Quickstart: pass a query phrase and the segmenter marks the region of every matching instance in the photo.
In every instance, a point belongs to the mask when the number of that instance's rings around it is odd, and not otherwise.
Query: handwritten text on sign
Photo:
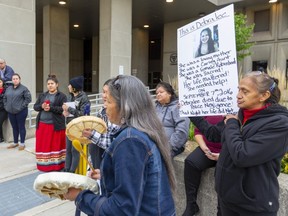
[[[222,19],[229,17],[229,16],[226,11],[216,11],[216,12],[212,14],[212,15],[208,17],[204,17],[194,22],[193,25],[188,26],[190,27],[184,28],[184,27],[180,29],[180,37],[186,36],[186,35],[191,33],[199,29],[211,24],[218,22]]]
[[[234,65],[236,64],[236,59],[230,56],[230,51],[222,51],[209,56],[205,56],[195,59],[190,62],[178,64],[178,74],[180,79],[184,77],[183,87],[186,91],[183,95],[184,100],[179,101],[181,106],[187,109],[181,109],[182,114],[187,115],[202,115],[222,113],[232,113],[234,104],[233,91],[227,86],[229,77],[229,70],[225,70],[225,66]],[[206,88],[208,87],[214,87],[212,88]]]

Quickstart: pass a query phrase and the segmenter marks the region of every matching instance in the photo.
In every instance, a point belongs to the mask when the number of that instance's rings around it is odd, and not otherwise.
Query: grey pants
[[[79,164],[80,157],[80,153],[74,148],[71,141],[66,137],[66,153],[65,166],[65,170],[70,171],[68,172],[74,173],[76,170]]]

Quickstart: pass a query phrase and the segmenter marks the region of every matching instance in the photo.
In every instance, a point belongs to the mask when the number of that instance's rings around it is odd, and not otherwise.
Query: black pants
[[[0,140],[3,139],[4,139],[3,134],[3,124],[6,119],[7,119],[8,115],[9,114],[5,111],[7,110],[2,109],[4,110],[0,110]]]
[[[65,166],[65,170],[72,173],[76,173],[75,172],[79,164],[80,158],[80,154],[73,146],[71,141],[66,137],[66,151]]]
[[[91,143],[90,145],[89,143],[89,152],[90,156],[93,166],[95,169],[99,169],[100,167],[100,166],[102,159],[103,153],[106,151],[95,144]]]
[[[202,171],[203,171],[211,167],[215,167],[215,166],[217,162],[209,159],[204,153],[199,146],[185,159],[184,176],[185,188],[187,205],[186,208],[187,212],[194,212],[198,207],[197,202],[196,204],[198,190],[200,184]],[[221,215],[219,208],[218,207],[218,211],[217,215]]]
[[[219,199],[219,202],[221,210],[222,216],[277,216],[277,212],[254,212],[248,211],[243,209],[243,210],[233,207],[232,207],[225,205],[221,199]]]

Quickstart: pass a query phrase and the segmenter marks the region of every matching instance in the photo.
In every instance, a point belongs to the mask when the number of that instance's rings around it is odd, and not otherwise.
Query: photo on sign
[[[195,34],[195,41],[199,41],[198,44],[198,46],[195,46],[194,54],[194,58],[195,58],[206,55],[212,53],[217,52],[219,49],[219,40],[218,29],[218,25],[214,25],[212,31],[210,27],[205,28],[201,30],[200,34]]]

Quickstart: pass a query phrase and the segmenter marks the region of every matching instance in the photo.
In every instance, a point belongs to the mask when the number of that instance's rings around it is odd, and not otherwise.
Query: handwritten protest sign
[[[195,21],[178,29],[177,33],[178,55],[178,77],[180,112],[180,116],[199,116],[220,115],[230,113],[236,113],[238,109],[236,99],[238,83],[238,78],[235,41],[234,18],[234,11],[233,4]]]

